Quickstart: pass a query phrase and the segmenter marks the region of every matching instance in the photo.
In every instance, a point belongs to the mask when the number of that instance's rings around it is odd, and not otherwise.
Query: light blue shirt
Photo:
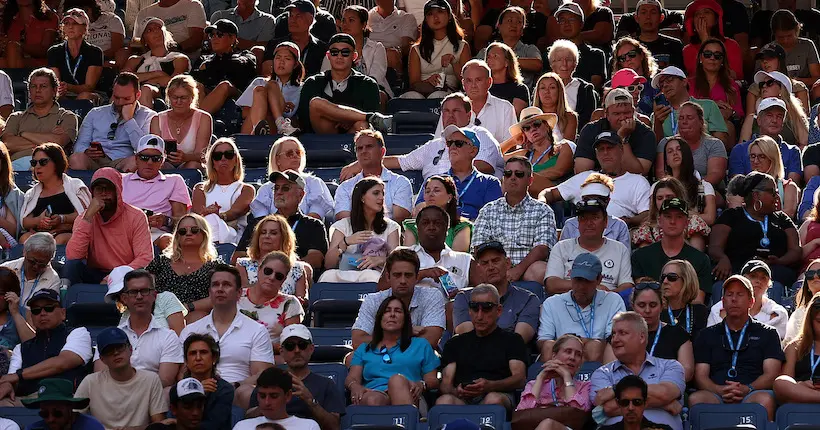
[[[150,122],[157,113],[152,110],[138,104],[133,119],[123,122],[111,104],[91,109],[82,122],[74,148],[74,153],[83,152],[89,148],[91,142],[100,142],[106,156],[112,160],[117,160],[134,155],[138,143],[141,137],[150,133]],[[108,139],[111,124],[118,124],[113,140]]]
[[[306,184],[305,194],[299,206],[299,210],[306,215],[311,213],[315,213],[323,216],[333,209],[333,199],[327,186],[320,178],[312,175],[302,174]],[[250,205],[250,209],[255,218],[263,217],[268,215],[277,213],[278,211],[274,204],[273,193],[273,183],[267,182],[261,186]]]
[[[355,350],[350,366],[362,366],[362,375],[364,386],[370,390],[387,391],[388,381],[393,375],[402,374],[411,382],[417,382],[422,380],[424,375],[437,369],[440,364],[440,360],[435,354],[428,341],[420,337],[414,337],[406,350],[401,351],[399,344],[388,350],[386,354],[382,354],[377,350],[368,349],[369,343],[362,344]],[[384,356],[389,357],[389,364]]]
[[[618,217],[608,216],[608,222],[603,235],[608,238],[620,242],[625,245],[627,249],[631,249],[631,240],[628,225]],[[580,237],[580,234],[577,217],[566,219],[561,233],[560,240],[562,240]]]
[[[413,193],[412,186],[408,178],[397,174],[388,169],[383,167],[380,178],[385,184],[385,201],[386,213],[389,218],[393,219],[393,205],[398,206],[412,213]],[[353,189],[358,181],[363,178],[363,174],[361,173],[343,182],[339,185],[335,194],[335,214],[342,212],[351,210],[351,201]]]
[[[597,290],[592,304],[580,310],[580,315],[578,312],[570,291],[547,298],[542,305],[539,319],[538,340],[554,340],[565,334],[574,334],[584,338],[605,339],[611,334],[613,317],[618,313],[626,311],[623,299],[616,293]],[[581,317],[588,330],[593,307],[595,311],[594,319],[591,330],[591,336],[587,336],[581,322]]]

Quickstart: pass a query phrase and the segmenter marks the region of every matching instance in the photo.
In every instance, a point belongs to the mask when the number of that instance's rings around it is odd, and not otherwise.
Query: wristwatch
[[[18,383],[21,382],[23,382],[25,378],[23,376],[23,368],[21,368],[16,371],[16,374],[18,378]]]
[[[567,387],[573,387],[575,386],[574,381],[570,380],[571,381],[564,381],[564,386]]]

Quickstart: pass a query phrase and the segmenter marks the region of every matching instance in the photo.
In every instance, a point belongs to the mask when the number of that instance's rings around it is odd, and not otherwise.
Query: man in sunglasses
[[[21,401],[26,408],[40,410],[39,415],[44,419],[30,424],[29,428],[34,429],[57,430],[104,430],[103,425],[94,417],[74,411],[86,408],[89,403],[89,398],[73,397],[74,386],[69,380],[55,378],[49,378],[41,380],[36,397]]]
[[[191,206],[191,197],[184,179],[179,174],[165,174],[160,171],[166,159],[165,142],[160,136],[149,134],[141,138],[136,149],[136,171],[123,175],[123,201],[146,212],[151,230],[151,239],[153,244],[164,250],[171,242],[171,233],[177,220],[187,213]]]
[[[600,90],[605,82],[607,75],[607,69],[606,58],[602,50],[583,41],[582,35],[585,17],[582,8],[575,3],[569,2],[563,4],[553,12],[558,24],[558,35],[560,39],[565,39],[575,43],[578,49],[579,59],[574,76],[592,84]],[[545,71],[553,71],[548,61],[545,65]]]
[[[643,414],[647,420],[670,427],[674,430],[681,430],[683,426],[680,415],[683,405],[683,397],[686,387],[683,367],[678,361],[657,358],[647,353],[648,331],[647,324],[641,315],[635,312],[619,312],[612,319],[612,337],[611,344],[616,360],[602,366],[591,375],[590,399],[595,406],[603,408],[604,422],[597,421],[601,425],[612,425],[628,418],[624,410],[618,403],[614,388],[621,380],[629,375],[637,375],[645,381],[652,396],[647,399],[646,408]],[[635,417],[629,416],[629,422]]]
[[[94,173],[91,184],[92,200],[88,208],[82,215],[77,217],[73,225],[73,232],[66,249],[66,262],[63,275],[74,283],[91,283],[98,284],[117,266],[129,266],[135,268],[145,268],[153,258],[153,249],[148,221],[144,212],[128,204],[123,200],[122,183],[123,179],[121,174],[113,168],[101,168]]]
[[[591,200],[596,200],[603,204],[607,209],[614,189],[614,183],[613,179],[605,175],[598,173],[593,173],[585,180],[580,189],[580,201]],[[607,213],[607,225],[604,231],[604,235],[608,238],[622,243],[627,249],[631,249],[631,239],[628,227],[624,221]],[[559,239],[562,240],[579,237],[580,233],[577,216],[565,220]]]
[[[0,378],[0,406],[19,406],[19,400],[36,394],[42,379],[52,377],[69,380],[74,387],[86,376],[86,365],[92,358],[91,338],[88,331],[83,327],[71,328],[65,324],[65,309],[61,307],[59,293],[53,290],[46,289],[37,291],[26,303],[30,310],[31,318],[35,331],[35,336],[14,347],[8,373]]]
[[[623,418],[620,422],[610,425],[600,427],[599,430],[673,430],[670,426],[651,422],[644,416],[644,412],[647,406],[648,394],[648,387],[646,383],[640,376],[634,375],[627,375],[616,384],[614,388],[616,402],[621,411]]]

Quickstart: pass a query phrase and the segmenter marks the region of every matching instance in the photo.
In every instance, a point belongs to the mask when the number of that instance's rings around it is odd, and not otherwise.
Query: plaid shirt
[[[513,264],[519,264],[533,248],[539,245],[546,245],[550,250],[557,240],[555,219],[553,210],[547,205],[534,199],[528,195],[513,208],[508,204],[504,196],[487,204],[481,209],[475,222],[472,239],[473,248],[483,243],[494,240],[501,242]]]

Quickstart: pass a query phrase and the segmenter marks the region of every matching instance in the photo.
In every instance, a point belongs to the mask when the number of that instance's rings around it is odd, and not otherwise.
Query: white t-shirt
[[[104,52],[111,48],[112,33],[125,35],[125,27],[120,17],[112,13],[106,12],[101,15],[98,19],[89,25],[87,42],[98,47]]]
[[[288,430],[320,430],[320,428],[314,420],[300,418],[293,416],[279,420],[270,420],[263,416],[259,417],[240,421],[233,427],[233,430],[255,430],[258,425],[266,423],[277,423]]]
[[[615,290],[619,284],[632,283],[631,253],[622,243],[604,237],[604,246],[591,253],[599,258],[603,267],[602,273],[603,279],[601,283],[611,290]],[[575,257],[581,254],[591,252],[579,246],[578,237],[557,242],[550,253],[545,278],[554,277],[569,280],[569,276]]]
[[[473,126],[477,125],[486,128],[495,139],[500,142],[504,142],[511,137],[509,127],[517,123],[514,106],[508,101],[499,98],[488,93],[487,100],[481,110],[476,114],[472,111],[470,124]],[[435,135],[440,136],[443,130],[443,123],[440,117]]]
[[[771,299],[767,298],[764,302],[759,313],[752,317],[757,321],[774,327],[777,331],[781,340],[785,337],[789,316],[785,308]],[[708,319],[707,326],[712,326],[720,323],[724,320],[720,313],[723,309],[723,305],[722,301],[718,301],[711,309]]]
[[[75,353],[82,359],[85,365],[92,359],[92,349],[91,336],[85,327],[79,327],[72,330],[66,338],[66,342],[61,351],[69,351]],[[18,344],[13,350],[10,362],[8,374],[12,374],[22,367],[21,344]]]
[[[471,255],[467,253],[455,251],[445,244],[445,248],[441,251],[439,261],[435,261],[434,258],[423,249],[420,244],[415,244],[410,248],[418,255],[420,262],[420,269],[426,269],[436,266],[440,266],[447,270],[452,280],[458,288],[460,290],[467,288],[469,281],[469,272],[471,263],[473,259]],[[434,280],[430,278],[418,279],[417,286],[425,286],[435,288],[442,288],[438,279]]]
[[[0,106],[9,105],[14,106],[14,96],[12,83],[11,79],[4,71],[0,70]]]
[[[156,17],[163,20],[168,30],[173,36],[174,40],[178,43],[185,41],[190,37],[189,28],[205,28],[207,24],[207,20],[203,6],[201,2],[197,0],[180,0],[171,7],[160,7],[159,3],[155,3],[140,11],[135,22],[140,23],[147,17]],[[134,38],[139,38],[142,34],[136,34],[137,28],[134,29]]]
[[[0,430],[20,430],[20,428],[17,424],[17,423],[11,420],[4,418],[0,418]]]
[[[377,11],[376,6],[369,11],[369,18],[368,23],[371,29],[370,39],[381,43],[387,48],[397,48],[401,46],[403,36],[413,40],[417,39],[418,27],[416,20],[414,16],[395,7],[393,12],[386,17],[382,17]]]
[[[651,186],[643,176],[627,172],[613,179],[614,183],[614,188],[607,211],[610,216],[621,218],[634,216],[648,210],[651,196]],[[558,185],[557,189],[565,201],[578,202],[581,197],[581,185],[594,171],[586,171],[573,176],[566,181]]]

